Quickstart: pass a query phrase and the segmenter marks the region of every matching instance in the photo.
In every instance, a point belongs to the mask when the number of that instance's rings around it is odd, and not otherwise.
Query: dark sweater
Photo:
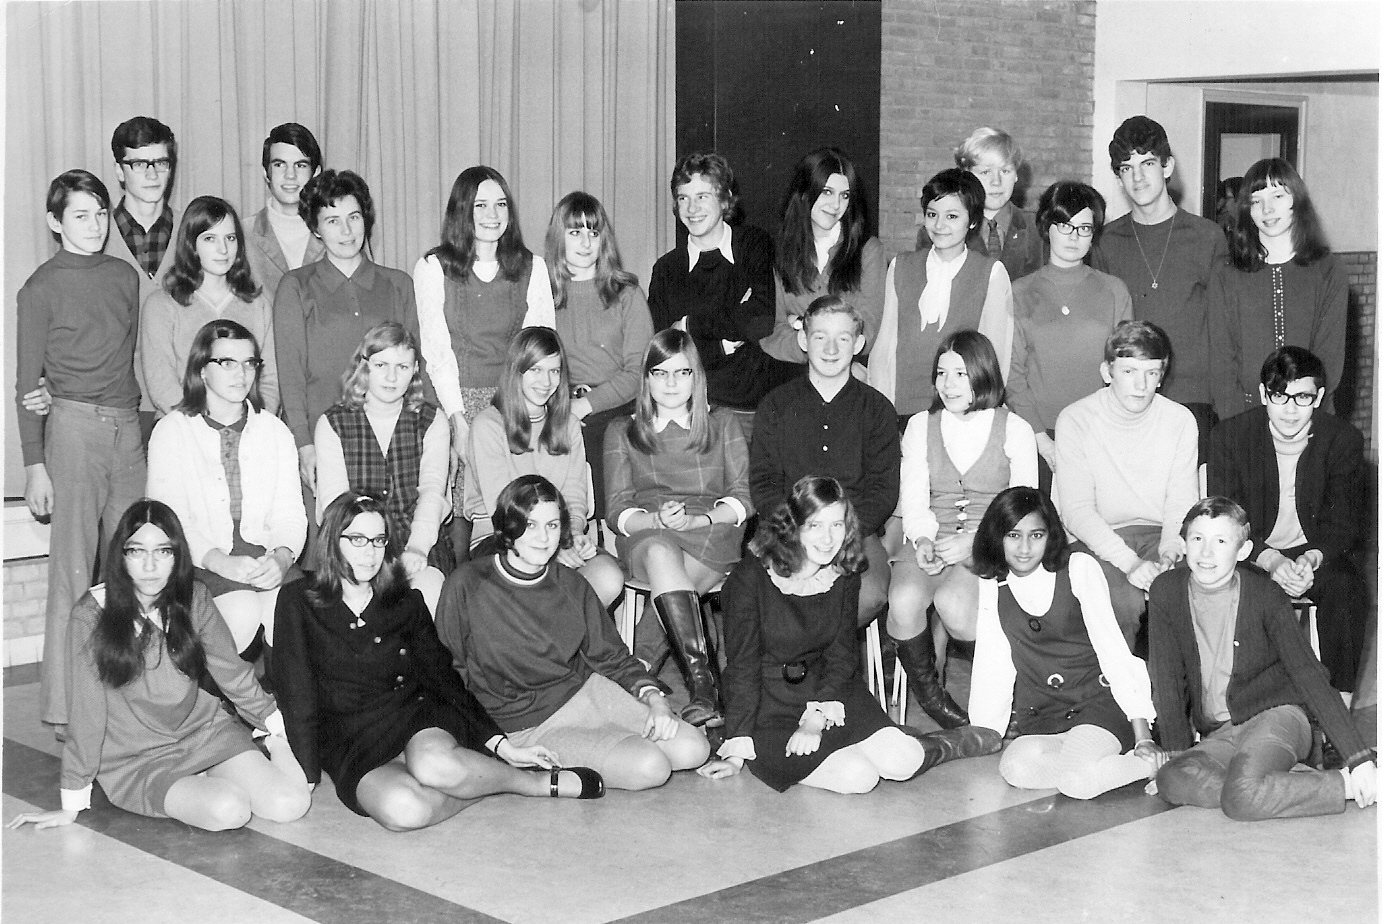
[[[1234,664],[1225,696],[1233,724],[1240,725],[1269,708],[1287,704],[1301,705],[1319,724],[1351,768],[1375,758],[1353,724],[1338,693],[1330,688],[1327,672],[1313,654],[1285,592],[1257,569],[1241,565],[1237,570],[1241,582],[1237,623],[1234,634]],[[1202,710],[1201,667],[1188,590],[1190,571],[1179,567],[1156,578],[1149,591],[1149,665],[1162,747],[1180,751],[1193,746],[1192,727],[1206,735],[1216,727]]]
[[[1318,410],[1312,417],[1310,439],[1297,461],[1295,487],[1297,515],[1310,547],[1320,550],[1327,561],[1353,549],[1359,535],[1364,444],[1363,435],[1351,424]],[[1243,506],[1248,514],[1254,546],[1251,561],[1263,551],[1278,517],[1281,492],[1275,448],[1269,428],[1266,409],[1261,406],[1220,423],[1211,431],[1207,470],[1208,495],[1228,497]]]
[[[16,341],[17,367],[15,398],[24,465],[44,462],[44,418],[23,409],[22,396],[38,387],[40,376],[46,376],[48,389],[54,397],[107,407],[136,409],[141,398],[135,375],[134,359],[138,330],[139,273],[120,259],[100,254],[87,256],[61,250],[35,271],[18,293]]]
[[[895,408],[881,393],[852,377],[829,404],[821,397],[807,374],[774,390],[764,400],[757,411],[750,451],[750,486],[754,507],[762,513],[770,512],[788,496],[797,480],[808,475],[836,477],[855,506],[863,536],[875,535],[895,509],[898,500],[901,454]]]

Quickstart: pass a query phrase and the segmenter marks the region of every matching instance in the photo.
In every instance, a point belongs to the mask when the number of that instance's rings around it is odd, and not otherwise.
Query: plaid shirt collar
[[[172,211],[165,200],[161,215],[147,231],[131,216],[123,198],[114,210],[113,216],[120,233],[143,272],[152,279],[155,275],[171,242],[172,232]]]

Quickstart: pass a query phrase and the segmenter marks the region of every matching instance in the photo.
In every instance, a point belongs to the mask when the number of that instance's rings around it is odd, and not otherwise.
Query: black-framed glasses
[[[172,560],[175,554],[174,548],[170,546],[160,546],[155,548],[127,547],[123,549],[123,556],[127,562],[146,562],[150,560],[160,563],[165,563]]]
[[[151,169],[157,173],[167,173],[171,168],[173,160],[167,157],[155,159],[126,159],[119,162],[134,171],[144,173],[148,173]]]
[[[1081,238],[1092,238],[1094,229],[1094,226],[1088,224],[1076,225],[1066,222],[1054,222],[1051,228],[1065,235],[1070,235],[1074,234]]]
[[[690,368],[684,368],[673,370],[655,369],[648,370],[650,376],[659,381],[666,381],[671,377],[676,380],[685,380],[690,378],[694,375],[694,371]]]
[[[384,548],[388,542],[388,537],[385,535],[373,536],[368,536],[361,534],[344,534],[340,537],[354,547],[359,548],[363,548],[368,545],[377,548]]]
[[[214,364],[219,366],[223,371],[230,372],[238,368],[242,369],[248,374],[257,373],[264,365],[264,361],[258,357],[241,360],[229,357],[207,359],[208,365]]]
[[[1318,398],[1318,393],[1313,391],[1291,394],[1280,392],[1267,392],[1267,398],[1270,403],[1277,405],[1285,405],[1290,401],[1301,407],[1311,406]]]

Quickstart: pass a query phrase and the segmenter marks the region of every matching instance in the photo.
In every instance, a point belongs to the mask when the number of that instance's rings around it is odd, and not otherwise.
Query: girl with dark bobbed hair
[[[237,322],[250,331],[262,346],[263,365],[257,382],[265,408],[275,414],[279,404],[277,369],[272,332],[273,316],[271,308],[273,293],[262,292],[253,279],[240,218],[230,204],[215,196],[201,196],[189,203],[178,229],[173,264],[165,277],[163,287],[155,290],[142,305],[138,355],[144,376],[146,399],[152,402],[159,416],[167,415],[182,398],[181,380],[193,337],[205,323],[222,317]]]
[[[557,561],[558,551],[571,546],[572,525],[562,493],[544,477],[531,474],[518,477],[500,492],[492,517],[496,554],[472,559],[447,579],[437,616],[437,633],[452,655],[454,667],[479,702],[518,747],[546,746],[565,764],[580,764],[596,769],[611,788],[638,790],[663,785],[673,771],[701,766],[710,751],[701,731],[675,717],[664,698],[667,690],[624,646],[600,599],[582,577]]]
[[[1230,238],[1230,264],[1221,268],[1211,288],[1212,354],[1222,358],[1215,402],[1221,420],[1258,405],[1258,371],[1264,357],[1288,344],[1307,348],[1324,362],[1330,389],[1321,407],[1333,411],[1333,391],[1343,375],[1347,326],[1348,274],[1330,249],[1306,185],[1293,165],[1279,157],[1257,161],[1245,173],[1237,201],[1237,222]],[[1216,344],[1216,318],[1224,322],[1224,342]]]
[[[691,700],[682,717],[694,725],[722,725],[714,672],[704,628],[700,596],[719,584],[740,556],[745,521],[753,511],[748,478],[748,448],[737,418],[725,410],[707,409],[706,378],[693,337],[681,330],[669,329],[659,332],[646,347],[635,415],[611,426],[606,441],[610,517],[620,557],[634,577],[649,582],[654,608],[687,680]],[[662,646],[642,656],[656,670],[668,648]],[[643,637],[647,641],[657,630],[645,619]]]
[[[347,491],[328,505],[315,541],[315,558],[321,565],[311,578],[292,584],[281,593],[277,620],[281,627],[275,662],[275,679],[290,742],[311,785],[327,770],[344,805],[395,832],[434,825],[456,814],[477,798],[496,793],[593,799],[604,793],[599,775],[582,767],[564,772],[547,747],[515,747],[463,685],[438,637],[420,592],[409,587],[385,505],[373,497]]]
[[[1165,757],[1153,744],[1150,728],[1155,716],[1146,664],[1131,654],[1115,619],[1104,575],[1095,559],[1085,552],[1067,553],[1065,532],[1049,496],[1032,487],[1013,487],[999,494],[990,505],[975,535],[972,554],[979,581],[979,610],[970,703],[971,723],[1002,735],[1014,721],[1020,737],[1009,744],[1000,762],[1000,773],[1011,786],[1030,789],[1053,788],[1072,798],[1088,799],[1115,788],[1153,776]]]
[[[971,171],[956,167],[935,174],[924,187],[920,202],[931,245],[923,251],[901,254],[887,267],[883,316],[877,343],[870,351],[869,383],[893,402],[901,418],[926,410],[935,396],[935,388],[920,360],[934,353],[939,342],[961,329],[975,329],[989,338],[998,359],[1001,377],[1008,371],[1013,333],[1012,289],[1007,270],[997,257],[971,250],[966,243],[984,219],[985,188]]]
[[[60,810],[19,815],[6,824],[11,830],[31,821],[41,828],[70,824],[91,804],[91,784],[98,780],[112,804],[135,814],[175,819],[208,831],[243,827],[253,815],[280,823],[296,820],[310,808],[309,788],[284,736],[284,718],[241,659],[207,589],[194,579],[193,561],[177,515],[164,503],[144,498],[131,505],[115,527],[101,567],[103,583],[91,588],[74,607],[69,631],[68,724],[62,758]],[[222,695],[234,704],[239,716],[267,737],[268,760],[254,745],[249,728],[223,708]]]
[[[1039,485],[1049,491],[1055,464],[1054,430],[1057,416],[1064,407],[1104,386],[1098,370],[1105,341],[1120,321],[1132,319],[1131,299],[1125,283],[1116,277],[1093,269],[1088,265],[1092,248],[1098,244],[1105,217],[1105,200],[1094,188],[1083,182],[1061,180],[1044,191],[1039,202],[1036,227],[1048,245],[1049,259],[1041,269],[1014,282],[1014,333],[1012,357],[1007,380],[1008,406],[1033,428],[1041,463]]]
[[[747,556],[733,570],[723,589],[728,663],[724,673],[727,737],[716,759],[699,771],[710,779],[734,775],[747,764],[754,775],[780,793],[796,783],[843,793],[869,792],[881,779],[906,780],[942,761],[967,756],[993,744],[965,729],[918,737],[891,722],[866,688],[859,672],[856,619],[861,573],[867,565],[858,519],[842,486],[834,478],[809,476],[797,481],[785,503],[763,516]]]
[[[864,320],[867,349],[872,346],[878,333],[884,309],[884,249],[877,238],[869,234],[868,194],[852,161],[844,151],[829,146],[809,153],[797,163],[784,196],[775,256],[776,307],[773,333],[759,342],[766,353],[779,361],[805,365],[806,356],[796,337],[808,305],[823,295],[839,296],[854,306]]]
[[[298,457],[291,432],[279,419],[261,408],[256,385],[263,363],[254,335],[237,323],[225,319],[208,322],[194,338],[184,378],[183,401],[156,425],[149,441],[147,493],[169,505],[183,522],[198,579],[207,586],[240,651],[253,659],[259,646],[251,646],[262,627],[264,642],[272,646],[275,598],[282,584],[297,577],[296,561],[305,542],[307,521],[298,480]]]

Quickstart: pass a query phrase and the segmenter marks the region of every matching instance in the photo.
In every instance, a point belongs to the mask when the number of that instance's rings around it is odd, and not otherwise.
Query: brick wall
[[[1007,131],[1018,141],[1031,168],[1025,204],[1031,209],[1043,189],[1060,178],[1090,179],[1095,32],[1094,2],[974,2],[966,0],[883,0],[879,235],[890,253],[913,249],[920,220],[919,190],[935,172],[954,165],[953,148],[980,125]]]
[[[37,661],[41,655],[41,637],[44,631],[48,561],[46,557],[3,562],[3,632],[4,646],[3,659],[5,667]]]
[[[1349,273],[1349,328],[1347,336],[1347,367],[1340,389],[1348,394],[1340,406],[1341,411],[1347,410],[1351,421],[1362,431],[1369,442],[1368,449],[1369,459],[1378,462],[1378,447],[1372,443],[1372,422],[1374,410],[1375,374],[1374,365],[1377,312],[1377,251],[1337,253]]]

